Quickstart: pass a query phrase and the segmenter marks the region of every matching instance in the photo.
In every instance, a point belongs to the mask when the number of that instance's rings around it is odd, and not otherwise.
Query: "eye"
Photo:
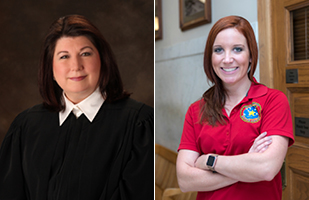
[[[61,59],[66,59],[70,57],[68,55],[64,55],[59,58]]]
[[[243,51],[243,48],[239,47],[235,47],[234,50],[234,51],[239,52]]]
[[[223,50],[223,48],[219,47],[215,48],[214,47],[214,52],[217,53],[221,53]]]
[[[80,55],[82,56],[90,56],[92,54],[89,52],[85,52]]]

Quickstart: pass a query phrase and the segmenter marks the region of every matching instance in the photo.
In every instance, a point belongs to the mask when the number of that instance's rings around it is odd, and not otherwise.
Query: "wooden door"
[[[295,28],[292,19],[296,10],[307,7],[309,12],[309,0],[258,0],[259,37],[261,82],[269,86],[282,91],[286,94],[289,100],[292,114],[295,140],[295,144],[289,148],[286,158],[285,164],[285,168],[282,169],[284,185],[283,192],[283,199],[288,200],[309,199],[309,127],[309,58],[301,59],[295,58],[295,53],[300,50],[294,50],[294,35],[296,35],[292,30]],[[305,32],[304,42],[309,41],[309,27],[303,31]],[[307,51],[306,48],[300,51]]]

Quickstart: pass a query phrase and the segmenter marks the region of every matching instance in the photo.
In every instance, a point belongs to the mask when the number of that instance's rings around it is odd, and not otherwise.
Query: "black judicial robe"
[[[130,199],[134,200],[153,199],[154,177],[154,125],[153,108],[130,99],[126,99],[113,103],[104,102],[92,123],[82,114],[78,119],[71,113],[64,123],[60,127],[58,114],[49,111],[41,105],[35,106],[19,114],[13,122],[1,146],[0,155],[0,200],[23,200],[115,200]]]

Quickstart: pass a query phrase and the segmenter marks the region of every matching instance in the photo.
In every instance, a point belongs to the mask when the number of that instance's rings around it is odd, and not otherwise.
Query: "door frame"
[[[264,84],[270,88],[274,88],[275,87],[274,82],[274,77],[273,70],[274,72],[273,53],[274,45],[272,40],[273,36],[273,32],[271,24],[272,21],[271,0],[257,0],[258,10],[258,19],[259,49],[259,57],[260,79],[260,83]]]

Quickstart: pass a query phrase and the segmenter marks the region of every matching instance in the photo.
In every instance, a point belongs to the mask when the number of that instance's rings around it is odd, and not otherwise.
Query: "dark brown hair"
[[[218,125],[216,123],[225,124],[225,118],[222,112],[226,99],[226,91],[220,78],[215,73],[212,65],[212,61],[213,45],[217,35],[223,30],[230,28],[236,28],[239,32],[243,34],[247,41],[248,47],[250,52],[251,64],[249,63],[250,68],[248,72],[248,76],[251,81],[255,80],[254,79],[253,75],[256,69],[257,62],[258,58],[258,49],[255,37],[254,32],[249,22],[245,19],[241,17],[237,16],[230,16],[219,19],[214,25],[210,31],[208,37],[206,44],[204,55],[204,70],[207,76],[208,80],[214,84],[211,88],[206,91],[203,95],[204,102],[201,105],[201,115],[200,122],[202,123],[206,122],[213,126]]]
[[[53,78],[53,57],[56,44],[59,39],[63,37],[70,37],[85,36],[90,40],[97,49],[100,55],[101,64],[100,75],[98,83],[103,97],[107,102],[113,102],[120,99],[128,97],[129,95],[124,89],[116,61],[110,46],[104,38],[100,31],[88,20],[84,17],[79,15],[69,15],[60,18],[52,24],[46,37],[43,46],[39,69],[39,76],[38,80],[40,93],[43,99],[43,104],[49,109],[57,112],[63,110],[65,107],[62,94],[62,89]]]

